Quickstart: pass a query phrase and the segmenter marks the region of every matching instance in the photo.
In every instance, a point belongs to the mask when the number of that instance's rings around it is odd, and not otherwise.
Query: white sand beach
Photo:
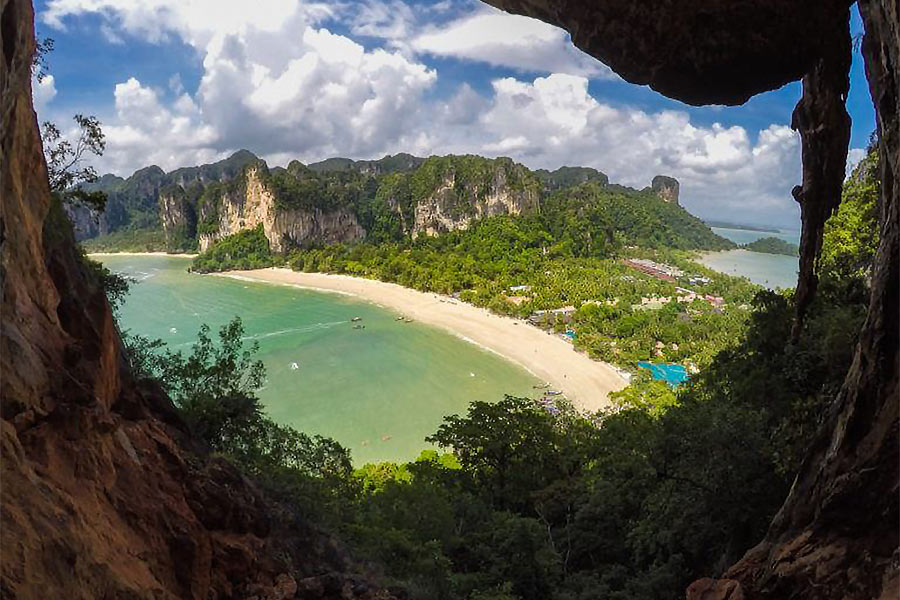
[[[578,409],[593,411],[608,406],[607,393],[625,388],[626,382],[611,365],[590,359],[586,354],[576,351],[571,343],[518,319],[501,316],[449,297],[416,291],[396,284],[342,275],[297,272],[282,268],[268,268],[248,271],[235,271],[218,274],[222,276],[352,295],[377,304],[422,323],[442,328],[466,340],[496,353],[528,370],[541,380],[550,383],[550,389],[561,390]]]

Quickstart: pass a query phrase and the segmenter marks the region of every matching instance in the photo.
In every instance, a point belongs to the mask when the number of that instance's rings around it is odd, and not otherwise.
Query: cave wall
[[[833,41],[827,34],[840,25],[851,0],[819,0],[813,3],[803,0],[687,0],[656,2],[625,0],[483,0],[487,3],[509,12],[534,17],[567,30],[576,46],[605,63],[626,81],[649,86],[664,95],[691,104],[741,104],[754,95],[802,78]]]
[[[82,259],[70,225],[60,206],[52,202],[31,91],[31,59],[34,48],[32,4],[26,0],[0,0],[0,199],[0,386],[0,548],[0,597],[9,600],[60,598],[73,599],[181,599],[214,600],[222,598],[392,598],[357,576],[345,553],[325,534],[273,504],[227,462],[214,457],[192,440],[167,396],[152,383],[135,381],[121,351],[121,341],[102,288]]]

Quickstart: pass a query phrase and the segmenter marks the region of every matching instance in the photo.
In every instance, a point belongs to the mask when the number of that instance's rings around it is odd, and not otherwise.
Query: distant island
[[[790,243],[775,237],[765,237],[741,246],[741,248],[755,252],[773,254],[777,254],[791,256],[799,256],[799,247],[795,244]]]
[[[730,222],[710,220],[703,220],[710,227],[741,230],[761,232],[778,232],[777,228],[770,226],[766,227],[751,225],[731,223]]]

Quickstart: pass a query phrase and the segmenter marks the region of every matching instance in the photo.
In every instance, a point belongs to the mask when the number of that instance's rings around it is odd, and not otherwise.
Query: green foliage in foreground
[[[386,583],[404,585],[414,599],[506,598],[524,600],[608,598],[675,600],[693,578],[716,575],[760,539],[784,498],[800,460],[850,361],[854,328],[862,314],[853,307],[818,304],[798,346],[787,346],[792,307],[789,297],[761,291],[746,338],[715,359],[713,365],[665,407],[623,399],[618,411],[585,416],[560,403],[550,411],[528,399],[508,397],[497,402],[474,401],[465,415],[449,416],[429,440],[452,454],[425,453],[409,464],[382,463],[351,470],[349,453],[332,440],[310,436],[273,422],[263,414],[255,393],[263,378],[262,368],[242,344],[243,331],[238,320],[223,328],[216,343],[204,327],[189,356],[166,352],[139,338],[128,340],[133,364],[161,379],[193,431],[259,481],[268,494],[300,516],[328,526],[354,547],[358,556],[379,565]],[[846,337],[838,346],[821,337],[825,329]]]
[[[799,256],[799,250],[798,246],[776,237],[765,237],[740,246],[743,248],[755,252],[774,254],[778,254],[790,256]]]
[[[879,237],[877,214],[880,194],[880,181],[878,177],[878,154],[873,151],[859,163],[845,184],[841,203],[837,212],[826,223],[823,238],[823,248],[819,263],[819,274],[822,281],[820,287],[823,294],[853,294],[858,298],[865,295],[865,289],[871,276],[871,268]]]
[[[246,349],[243,343],[244,330],[240,319],[236,318],[220,330],[217,342],[213,340],[208,327],[203,325],[189,355],[168,351],[161,341],[126,335],[125,341],[133,371],[138,376],[156,378],[176,404],[190,430],[213,450],[229,457],[249,475],[254,477],[275,497],[290,501],[300,516],[320,518],[340,514],[340,507],[347,494],[344,488],[353,485],[349,452],[329,438],[307,435],[287,426],[277,424],[264,414],[257,392],[264,382],[266,372],[261,362],[252,358],[257,349],[256,343]]]

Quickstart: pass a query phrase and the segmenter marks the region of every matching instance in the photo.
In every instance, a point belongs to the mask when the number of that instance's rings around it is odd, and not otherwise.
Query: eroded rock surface
[[[300,592],[296,582],[328,577],[317,596],[305,593],[299,597],[336,598],[391,598],[389,594],[348,573],[354,569],[332,539],[301,520],[288,519],[227,462],[211,457],[188,437],[170,401],[158,387],[132,379],[105,294],[84,266],[62,208],[52,204],[30,88],[31,57],[34,46],[32,5],[24,0],[0,0],[2,55],[0,62],[0,106],[2,110],[0,157],[0,263],[2,286],[0,317],[0,376],[3,388],[0,409],[0,523],[0,596],[6,599],[155,599],[288,598]]]
[[[320,208],[296,209],[279,207],[275,194],[265,183],[259,172],[259,167],[251,166],[246,169],[240,185],[224,194],[218,202],[218,229],[213,233],[202,233],[199,238],[200,251],[205,251],[215,240],[261,225],[273,251],[282,252],[293,246],[300,246],[312,243],[328,244],[357,241],[365,237],[365,232],[359,224],[355,215],[349,208],[337,208],[333,210],[324,210]]]

